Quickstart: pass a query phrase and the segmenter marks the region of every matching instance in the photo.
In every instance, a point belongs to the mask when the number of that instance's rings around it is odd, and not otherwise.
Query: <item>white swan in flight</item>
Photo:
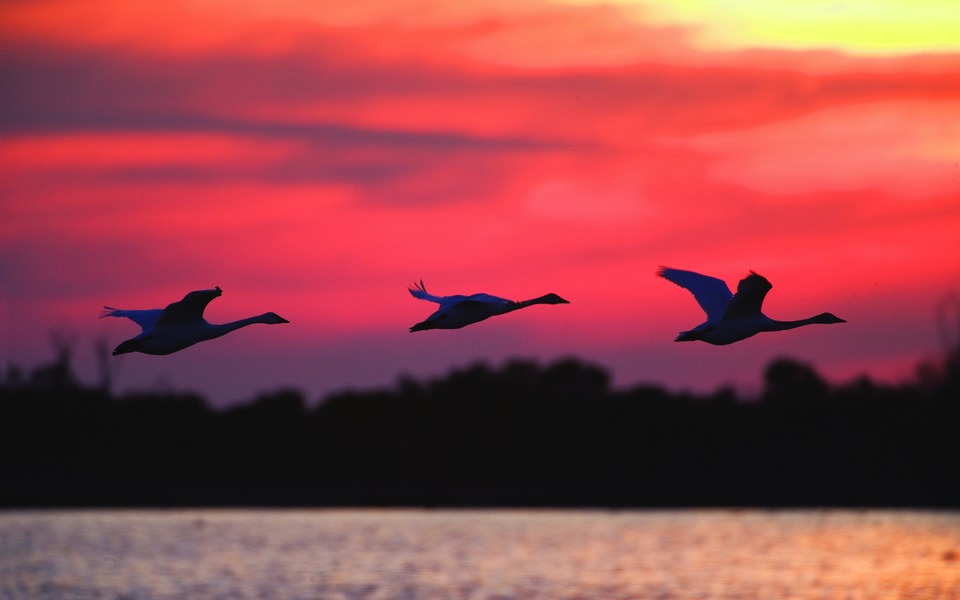
[[[113,352],[113,355],[135,352],[156,355],[164,355],[179,351],[196,343],[216,338],[242,327],[256,323],[272,324],[289,323],[287,320],[272,312],[223,324],[212,324],[203,319],[203,312],[210,301],[223,293],[218,285],[215,289],[194,291],[189,293],[181,300],[170,304],[165,309],[131,310],[118,309],[106,306],[101,318],[109,316],[129,318],[142,328],[142,333],[119,344]]]
[[[440,304],[439,309],[425,320],[410,327],[411,332],[433,329],[455,329],[484,320],[490,317],[507,313],[536,304],[565,304],[570,303],[556,294],[552,293],[533,299],[521,301],[514,301],[483,293],[469,295],[435,296],[427,292],[422,281],[407,289],[416,298]]]
[[[830,324],[847,322],[830,313],[822,313],[810,318],[792,321],[778,321],[765,316],[760,309],[766,293],[773,287],[767,279],[753,272],[739,282],[736,294],[732,294],[725,282],[719,279],[688,271],[661,267],[656,271],[658,275],[690,291],[706,314],[707,320],[693,329],[681,332],[675,341],[692,341],[699,340],[716,345],[725,345],[745,339],[758,333],[791,329],[811,324]]]

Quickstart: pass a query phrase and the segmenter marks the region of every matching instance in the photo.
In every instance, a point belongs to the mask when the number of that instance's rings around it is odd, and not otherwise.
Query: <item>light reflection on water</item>
[[[584,600],[721,598],[780,599],[960,599],[960,513],[875,511],[633,511],[225,510],[129,511],[16,511],[0,513],[0,598],[137,599],[207,598],[354,599]]]

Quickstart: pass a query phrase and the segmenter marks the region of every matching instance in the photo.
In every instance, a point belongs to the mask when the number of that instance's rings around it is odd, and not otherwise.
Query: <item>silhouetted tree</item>
[[[939,308],[941,337],[944,344],[944,352],[945,356],[943,366],[945,385],[951,393],[955,393],[955,398],[960,397],[960,299],[954,293],[944,299]]]
[[[114,375],[117,363],[112,360],[112,353],[105,337],[99,337],[94,344],[94,353],[96,358],[99,371],[99,385],[101,389],[108,393],[112,392],[113,387]]]
[[[56,358],[52,363],[40,366],[32,370],[30,378],[32,384],[38,387],[59,390],[78,387],[77,380],[73,371],[72,364],[74,345],[74,337],[65,331],[56,331],[50,337],[56,351]]]
[[[809,402],[823,399],[828,394],[828,385],[811,366],[788,358],[778,358],[767,367],[764,376],[765,390],[762,398],[766,402]]]
[[[947,357],[940,375],[924,383],[878,384],[865,377],[833,388],[809,365],[783,357],[766,368],[761,402],[743,402],[729,386],[710,394],[675,393],[654,384],[612,391],[608,373],[601,367],[569,358],[547,364],[515,359],[497,368],[478,362],[425,382],[402,376],[392,389],[339,392],[310,408],[300,391],[290,389],[257,395],[252,401],[215,412],[199,396],[156,390],[114,397],[106,385],[86,388],[72,376],[70,344],[58,344],[55,358],[24,381],[11,366],[0,384],[0,506],[71,505],[295,504],[600,505],[610,506],[693,505],[893,505],[960,506],[960,482],[945,475],[954,469],[955,424],[960,421],[960,404],[954,389],[956,357]]]

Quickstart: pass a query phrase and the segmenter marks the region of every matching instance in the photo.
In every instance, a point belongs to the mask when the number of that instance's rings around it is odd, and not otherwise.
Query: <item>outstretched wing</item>
[[[507,312],[506,308],[501,302],[495,303],[483,300],[475,300],[472,296],[445,306],[442,306],[425,320],[411,327],[409,331],[417,331],[429,329],[457,329],[486,319],[493,316]]]
[[[749,275],[740,281],[736,293],[728,304],[723,316],[727,318],[738,318],[750,316],[756,316],[760,314],[763,301],[767,292],[773,287],[767,279],[751,271]]]
[[[438,296],[428,293],[421,279],[421,281],[408,288],[408,292],[416,298],[440,304],[442,310],[467,298],[462,295],[442,296]]]
[[[204,311],[209,302],[223,293],[218,285],[215,289],[194,291],[187,294],[182,300],[170,304],[160,313],[157,325],[165,326],[170,324],[202,320]]]
[[[722,280],[690,271],[661,267],[656,271],[658,275],[688,290],[693,294],[695,299],[706,314],[709,321],[718,320],[724,316],[724,312],[733,295],[726,283]]]
[[[100,316],[101,318],[110,316],[113,317],[125,317],[130,319],[140,326],[143,331],[147,331],[153,328],[162,312],[162,309],[132,310],[117,309],[112,307],[104,306],[104,310]]]

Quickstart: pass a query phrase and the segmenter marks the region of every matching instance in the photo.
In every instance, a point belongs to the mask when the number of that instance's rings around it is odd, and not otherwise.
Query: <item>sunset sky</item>
[[[571,355],[609,368],[618,387],[644,382],[704,391],[729,383],[756,392],[764,366],[779,355],[807,361],[836,383],[864,374],[886,381],[909,377],[918,361],[941,353],[936,306],[960,288],[960,10],[955,0],[769,2],[689,0],[670,2],[286,0],[267,2],[27,0],[0,4],[0,363],[32,367],[53,357],[53,334],[74,340],[78,372],[89,381],[96,378],[95,341],[114,346],[140,330],[126,319],[98,319],[101,307],[159,308],[195,289],[223,287],[205,315],[215,323],[275,310],[291,324],[253,326],[169,356],[112,356],[118,388],[196,390],[221,405],[281,387],[301,388],[312,399],[338,389],[389,386],[402,374],[430,378],[481,359],[495,366],[512,356],[548,361]],[[677,332],[700,324],[704,316],[688,292],[654,275],[658,265],[694,270],[735,283],[753,269],[772,281],[764,312],[789,320],[831,311],[849,323],[761,335],[727,347],[672,342]],[[410,297],[406,286],[421,278],[434,295],[485,292],[520,300],[556,291],[572,304],[534,307],[459,330],[407,332],[436,306]]]

